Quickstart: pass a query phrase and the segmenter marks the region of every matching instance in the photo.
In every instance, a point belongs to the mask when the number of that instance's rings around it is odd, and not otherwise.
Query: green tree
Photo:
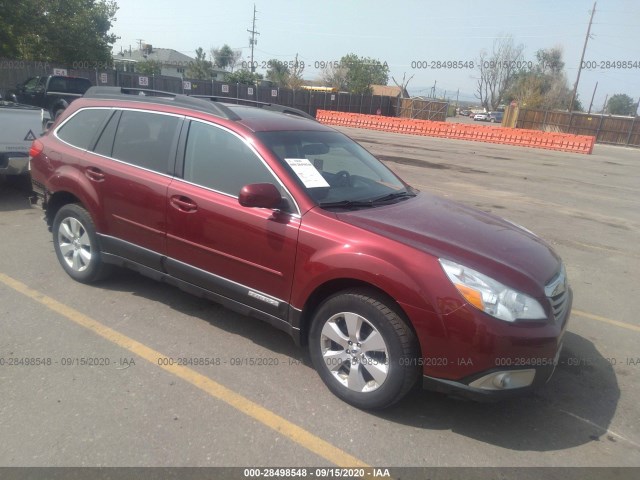
[[[637,109],[637,105],[631,97],[625,94],[615,94],[608,100],[606,109],[607,113],[617,115],[627,115],[632,116],[636,115]]]
[[[25,51],[27,45],[31,46],[37,42],[38,36],[34,33],[35,19],[41,15],[39,2],[33,1],[16,2],[15,0],[0,0],[0,57],[22,59],[32,59]]]
[[[229,45],[225,44],[223,46],[217,49],[212,49],[211,53],[213,60],[215,66],[219,68],[233,72],[237,63],[241,56],[241,50],[236,50],[232,49]]]
[[[196,55],[195,61],[191,62],[186,72],[186,76],[191,79],[208,80],[212,78],[213,74],[213,66],[212,62],[206,59],[206,54],[203,49],[200,47],[195,51]]]
[[[514,76],[509,88],[504,96],[506,101],[516,100],[521,105],[529,108],[552,109],[568,109],[571,99],[572,91],[568,84],[567,78],[564,71],[565,63],[562,58],[562,50],[559,46],[548,49],[541,49],[536,52],[537,63],[532,68],[518,71]],[[582,106],[577,98],[574,104],[574,110],[582,111]]]
[[[290,74],[288,78],[287,84],[288,88],[294,89],[298,89],[305,83],[302,76],[304,71],[304,62],[298,60],[298,54],[296,54],[293,64],[290,69]]]
[[[237,83],[249,85],[254,85],[264,78],[262,74],[257,73],[253,73],[248,69],[241,69],[233,72],[227,73],[225,76],[225,81],[231,83]]]
[[[357,94],[371,94],[372,90],[371,85],[385,85],[388,83],[389,71],[388,63],[367,57],[358,57],[356,54],[352,53],[341,57],[340,65],[346,69],[345,80],[346,88],[349,92]]]
[[[145,60],[136,63],[135,68],[136,73],[144,75],[160,75],[161,73],[162,66],[161,62],[154,60]]]
[[[64,63],[70,65],[76,62],[88,62],[92,64],[111,63],[111,48],[117,37],[110,32],[118,6],[113,0],[22,0],[18,2],[11,0],[0,0],[0,56],[7,56],[20,59],[46,61]]]
[[[267,64],[269,67],[266,74],[266,79],[275,84],[282,87],[287,86],[291,73],[287,63],[277,59],[272,59],[267,62]]]

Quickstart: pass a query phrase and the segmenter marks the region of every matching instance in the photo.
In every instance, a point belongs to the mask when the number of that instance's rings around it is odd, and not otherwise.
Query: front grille
[[[545,293],[551,304],[554,317],[556,321],[564,322],[568,307],[568,301],[569,289],[565,269],[563,265],[560,271],[545,287]]]

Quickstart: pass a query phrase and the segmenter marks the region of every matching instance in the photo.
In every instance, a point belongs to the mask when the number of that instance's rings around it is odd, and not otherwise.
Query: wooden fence
[[[578,112],[548,111],[544,110],[509,107],[505,113],[505,120],[511,116],[515,118],[515,128],[539,130],[550,132],[567,133],[578,135],[594,136],[597,143],[636,147],[640,147],[640,120],[637,116],[633,117],[596,114],[590,114]],[[513,114],[513,108],[517,109],[517,114]],[[503,125],[507,124],[503,120]]]
[[[177,93],[246,99],[279,104],[300,109],[315,117],[317,109],[357,113],[396,116],[398,108],[398,98],[385,96],[353,94],[342,92],[321,92],[306,90],[294,90],[261,84],[255,86],[217,81],[182,78],[167,76],[146,75],[109,69],[78,69],[49,64],[45,62],[31,62],[0,59],[0,92],[4,93],[30,77],[54,74],[54,69],[63,69],[67,75],[89,78],[93,85],[106,86],[119,86],[131,88],[145,88]]]
[[[446,121],[449,104],[450,103],[433,100],[407,99],[400,99],[397,116],[406,118],[436,121]]]

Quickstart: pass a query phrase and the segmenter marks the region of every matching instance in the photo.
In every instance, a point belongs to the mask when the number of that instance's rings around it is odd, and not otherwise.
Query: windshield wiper
[[[320,207],[327,208],[335,207],[336,208],[349,208],[368,207],[372,207],[389,202],[390,201],[401,198],[406,198],[415,197],[416,193],[405,191],[401,192],[395,192],[376,198],[368,200],[346,200],[331,202],[319,202]]]
[[[401,192],[396,192],[392,193],[370,200],[371,203],[383,203],[392,200],[400,198],[406,198],[415,197],[416,193],[411,192],[407,191],[403,191]]]
[[[319,206],[323,208],[333,208],[331,207],[340,208],[349,208],[368,207],[372,207],[375,205],[370,201],[345,200],[340,201],[330,202],[320,202]]]

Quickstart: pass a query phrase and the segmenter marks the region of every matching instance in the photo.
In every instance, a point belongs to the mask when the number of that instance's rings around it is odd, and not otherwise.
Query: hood
[[[542,288],[559,270],[561,261],[548,244],[530,232],[502,218],[421,191],[417,196],[391,205],[337,213],[338,218],[344,222],[390,238],[432,255],[458,262],[488,275],[512,287],[531,291],[532,286],[539,295]]]

